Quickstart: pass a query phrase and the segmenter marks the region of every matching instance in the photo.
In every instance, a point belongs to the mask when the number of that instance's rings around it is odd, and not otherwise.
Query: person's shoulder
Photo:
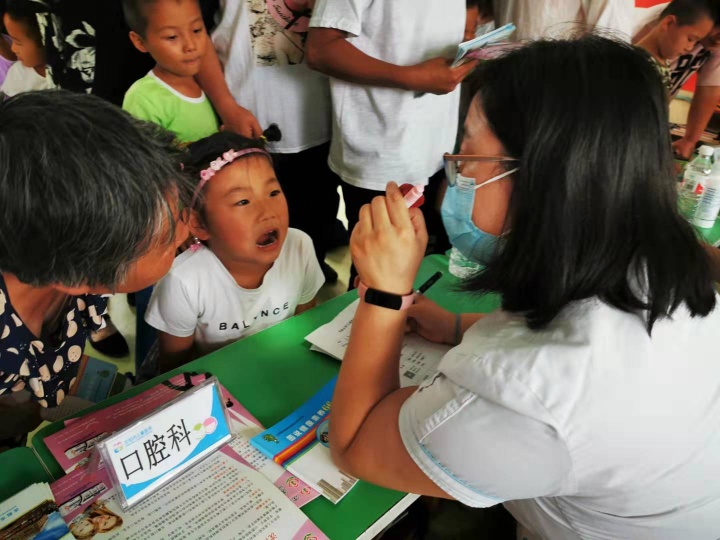
[[[212,280],[212,275],[214,275],[217,267],[215,256],[209,248],[203,246],[195,251],[188,249],[176,257],[167,276],[186,285],[197,284],[205,280]]]
[[[29,91],[48,89],[47,80],[36,73],[35,69],[24,66],[21,62],[17,61],[9,68],[4,81],[1,87],[3,93],[10,97],[17,94]]]
[[[287,234],[280,257],[283,261],[289,264],[304,264],[308,259],[316,257],[312,240],[308,234],[300,230],[292,228],[288,228]]]
[[[309,245],[312,245],[312,241],[309,235],[303,231],[290,227],[288,229],[286,240],[286,245],[293,249],[298,249],[306,247]]]
[[[640,317],[610,307],[596,299],[574,302],[562,311],[547,327],[535,330],[529,327],[524,316],[499,310],[487,316],[467,330],[460,345],[451,350],[443,361],[441,370],[457,381],[478,380],[473,374],[482,373],[482,378],[504,377],[517,378],[527,381],[534,378],[551,377],[566,361],[578,369],[584,361],[592,361],[593,351],[597,344],[617,337],[615,331],[619,327],[630,334],[637,333],[647,336]]]
[[[149,73],[134,82],[126,92],[126,96],[134,96],[140,94],[142,94],[160,87],[160,86],[152,75]]]

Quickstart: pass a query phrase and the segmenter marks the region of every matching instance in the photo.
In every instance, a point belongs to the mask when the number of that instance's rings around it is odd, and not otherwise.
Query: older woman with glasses
[[[334,396],[331,441],[334,460],[351,475],[392,489],[452,499],[477,508],[502,504],[534,534],[557,540],[591,538],[715,539],[720,533],[720,483],[709,481],[720,467],[720,366],[716,350],[720,318],[709,258],[677,211],[665,92],[658,74],[640,51],[608,39],[588,37],[572,41],[536,42],[482,65],[459,156],[446,156],[448,188],[443,205],[444,222],[453,243],[466,257],[485,266],[465,284],[466,294],[493,292],[501,296],[501,309],[489,315],[451,314],[424,298],[408,299],[428,239],[421,212],[407,210],[396,185],[362,209],[350,246],[364,291],[368,290],[359,306]],[[441,362],[437,374],[420,387],[398,388],[399,351],[407,323],[427,339],[456,345]],[[396,295],[404,302],[377,301]]]

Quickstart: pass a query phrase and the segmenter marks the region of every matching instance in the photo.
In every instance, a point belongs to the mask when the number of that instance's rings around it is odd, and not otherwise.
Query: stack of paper
[[[30,540],[34,539],[51,540],[71,540],[73,537],[59,512],[49,485],[45,483],[36,483],[0,504],[0,540]]]
[[[122,509],[117,495],[105,468],[90,473],[87,468],[79,468],[52,484],[52,490],[60,505],[60,511],[75,538],[93,538],[97,540],[145,540],[149,538],[212,538],[217,540],[244,539],[260,539],[291,540],[307,538],[327,539],[325,535],[289,500],[235,452],[230,446],[226,446],[208,458],[194,466],[177,479],[127,511]]]
[[[409,334],[405,336],[401,351],[400,364],[400,383],[402,387],[419,385],[427,379],[434,375],[441,360],[449,350],[449,346],[430,342],[414,334]],[[331,322],[319,328],[306,337],[307,341],[311,343],[313,349],[342,361],[349,341],[352,323],[359,301],[358,300],[346,308]]]
[[[516,29],[515,24],[509,23],[491,32],[489,32],[459,45],[452,67],[456,67],[462,64],[466,59],[470,59],[477,55],[480,50],[493,46],[504,43]]]
[[[329,423],[331,408],[331,402],[337,378],[333,378],[309,400],[294,412],[271,428],[264,431],[253,438],[250,442],[266,456],[296,475],[321,493],[335,505],[357,484],[357,479],[338,469],[332,461],[329,448]]]

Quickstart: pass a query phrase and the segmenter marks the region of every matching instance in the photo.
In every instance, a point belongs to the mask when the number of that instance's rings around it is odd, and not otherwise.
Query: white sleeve
[[[313,15],[310,22],[310,27],[331,28],[344,31],[355,37],[359,36],[361,32],[364,12],[374,0],[317,0],[313,10]]]
[[[632,0],[582,0],[587,25],[600,31],[604,30],[622,34],[617,37],[619,37],[629,42],[635,28],[635,2]]]
[[[13,64],[8,70],[4,81],[0,88],[0,92],[8,97],[11,97],[24,91],[22,83],[21,63],[18,61]]]
[[[576,489],[571,458],[563,439],[551,425],[538,418],[533,418],[520,413],[511,406],[479,396],[455,384],[440,372],[435,378],[422,386],[402,407],[399,420],[399,429],[406,448],[413,459],[423,472],[446,493],[466,505],[473,507],[487,507],[511,500],[572,494]],[[522,392],[527,396],[532,394],[528,388],[516,381],[517,387],[509,393]],[[503,387],[503,395],[509,388]]]
[[[311,238],[306,233],[300,233],[301,248],[303,267],[301,270],[303,278],[301,293],[298,299],[298,305],[303,305],[313,300],[324,283],[325,279],[318,261]]]
[[[191,300],[186,287],[183,282],[172,274],[168,274],[155,286],[145,316],[145,321],[151,326],[158,330],[177,337],[189,337],[193,335],[197,326],[198,314],[198,308]]]
[[[700,69],[698,72],[697,86],[720,86],[720,51],[711,51],[710,56]]]

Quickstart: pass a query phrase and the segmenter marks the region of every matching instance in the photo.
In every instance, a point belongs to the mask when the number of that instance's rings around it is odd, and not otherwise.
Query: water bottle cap
[[[710,157],[708,156],[713,156],[715,149],[710,146],[704,145],[700,147],[699,151],[698,151],[701,156],[705,156]]]

